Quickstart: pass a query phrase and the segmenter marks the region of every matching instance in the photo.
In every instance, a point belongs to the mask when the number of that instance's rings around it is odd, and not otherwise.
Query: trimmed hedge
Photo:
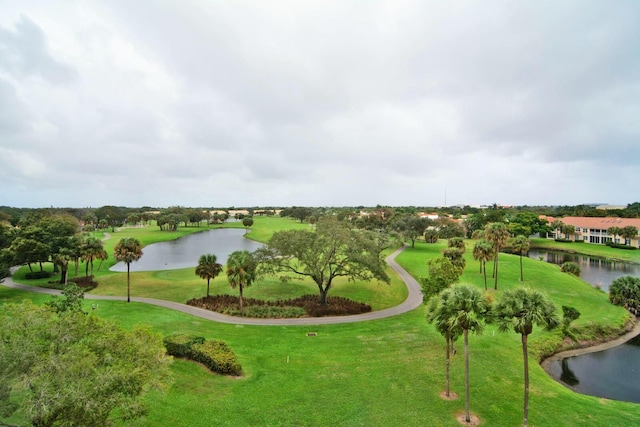
[[[195,344],[191,348],[191,359],[201,363],[213,371],[218,373],[237,376],[241,374],[241,366],[237,361],[235,353],[229,348],[225,342],[213,340]]]
[[[269,301],[250,298],[244,298],[244,316],[251,317],[255,312],[260,317],[265,317],[264,314],[268,312],[268,307],[281,308],[273,311],[274,318],[295,317],[301,317],[301,311],[292,309],[298,307],[303,309],[307,316],[314,317],[351,315],[365,313],[372,311],[372,307],[368,304],[356,302],[343,297],[327,296],[327,304],[321,304],[319,294],[309,294],[292,299]],[[239,297],[225,294],[188,300],[187,304],[197,307],[230,315],[239,314]],[[265,307],[261,310],[255,310],[254,307]]]
[[[607,246],[614,248],[626,250],[637,250],[638,248],[629,245],[614,243],[609,241],[604,244]]]
[[[165,337],[163,341],[169,355],[177,357],[186,358],[201,363],[214,372],[227,375],[232,375],[236,376],[241,375],[242,368],[238,362],[235,354],[231,348],[223,341],[212,340],[207,342],[204,337],[187,334],[177,334]]]
[[[173,335],[165,337],[163,341],[168,354],[173,356],[180,357],[190,358],[191,353],[191,349],[194,344],[200,344],[205,342],[205,338],[200,336],[183,334]]]

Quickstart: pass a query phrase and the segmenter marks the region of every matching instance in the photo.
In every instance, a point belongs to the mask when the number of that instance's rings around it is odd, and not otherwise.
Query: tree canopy
[[[265,247],[257,251],[261,272],[267,274],[290,273],[298,276],[311,278],[318,287],[322,304],[327,304],[327,295],[337,277],[344,277],[350,280],[370,280],[375,279],[388,283],[390,279],[386,272],[386,265],[381,255],[385,243],[367,233],[350,229],[343,223],[332,217],[323,217],[318,221],[316,231],[298,230],[288,230],[276,232]],[[282,280],[290,280],[292,275],[283,275]]]
[[[166,356],[161,337],[151,332],[150,328],[139,327],[127,332],[111,322],[73,310],[57,312],[49,308],[27,302],[20,304],[6,304],[0,308],[0,322],[3,326],[0,332],[0,405],[3,410],[2,416],[9,416],[17,411],[34,426],[70,425],[97,426],[110,425],[115,415],[125,422],[139,417],[146,412],[144,394],[152,388],[165,389],[168,381],[170,357]]]

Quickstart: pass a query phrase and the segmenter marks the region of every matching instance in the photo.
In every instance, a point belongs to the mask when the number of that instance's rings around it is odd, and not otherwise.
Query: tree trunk
[[[324,305],[327,305],[327,299],[328,289],[324,289],[320,286],[319,285],[320,291],[320,303]]]
[[[524,394],[524,401],[523,422],[523,426],[526,427],[528,426],[528,411],[529,389],[529,378],[527,342],[527,335],[523,334],[521,335],[522,341],[523,354],[524,364],[524,377],[525,381]]]
[[[127,301],[129,304],[130,300],[130,263],[127,263]]]
[[[522,283],[523,279],[523,273],[522,258],[522,254],[520,254],[520,280]]]
[[[448,398],[450,395],[450,335],[448,332],[445,334],[446,344],[446,389],[445,394]]]
[[[494,289],[497,290],[498,288],[498,254],[496,254],[495,265],[495,278]]]
[[[483,261],[484,267],[483,269],[484,279],[485,290],[487,290],[487,282],[486,265],[486,261]]]
[[[210,294],[210,278],[207,278],[207,292],[206,297],[208,298]]]
[[[464,329],[463,332],[464,336],[465,356],[465,420],[468,424],[470,421],[470,398],[469,375],[469,366],[468,333],[468,329]]]
[[[239,297],[240,311],[240,315],[243,316],[243,288],[242,284],[239,284]]]
[[[89,262],[87,259],[85,262],[85,277],[88,277],[89,275]]]

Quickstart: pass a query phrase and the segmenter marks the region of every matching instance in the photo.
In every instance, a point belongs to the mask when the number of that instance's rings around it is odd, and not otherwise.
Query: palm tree
[[[555,305],[542,293],[536,290],[521,287],[504,292],[495,308],[494,315],[498,322],[499,330],[505,332],[512,328],[517,333],[521,334],[521,338],[524,362],[524,378],[525,382],[524,393],[524,408],[523,425],[527,427],[528,423],[529,377],[527,337],[533,331],[533,325],[543,326],[550,331],[560,324]]]
[[[123,238],[114,246],[114,257],[119,261],[126,263],[127,267],[127,302],[130,302],[130,263],[139,260],[143,254],[141,244],[137,239],[128,237],[130,238]]]
[[[446,300],[447,312],[451,316],[447,318],[446,322],[450,323],[452,330],[461,330],[464,338],[465,378],[465,421],[470,422],[469,361],[469,354],[468,337],[469,331],[480,333],[483,328],[483,321],[488,316],[490,309],[490,305],[479,289],[468,285],[456,285],[443,291],[440,295],[441,300]]]
[[[218,276],[223,270],[223,266],[217,262],[216,256],[212,254],[205,254],[200,256],[198,264],[195,270],[195,274],[201,278],[207,280],[207,291],[206,296],[209,297],[210,285],[210,280]]]
[[[500,222],[489,223],[485,228],[485,238],[492,243],[494,250],[494,262],[493,277],[495,278],[494,289],[497,290],[498,286],[498,269],[499,251],[506,243],[509,237],[509,233],[505,224]]]
[[[239,292],[240,315],[242,315],[243,305],[243,288],[251,286],[251,285],[258,275],[256,273],[257,263],[253,255],[249,252],[245,250],[233,252],[228,259],[226,272],[230,286],[235,289],[238,286]]]
[[[530,242],[528,238],[524,235],[520,235],[515,237],[512,243],[512,247],[514,252],[518,253],[520,257],[520,281],[523,282],[523,271],[522,260],[523,254],[526,254],[529,250],[530,246]]]
[[[91,274],[93,277],[93,263],[94,259],[100,259],[105,256],[105,252],[103,248],[103,243],[100,239],[93,237],[88,237],[83,243],[81,247],[81,256],[83,260],[86,263],[85,268],[85,276],[89,278],[89,265],[91,268]]]
[[[564,225],[564,224],[561,220],[557,219],[554,219],[550,224],[550,226],[554,231],[555,238],[558,239],[559,237],[559,233]]]
[[[474,259],[479,261],[480,265],[480,273],[484,273],[484,279],[485,291],[487,288],[486,265],[486,261],[493,259],[494,253],[493,246],[490,242],[483,238],[478,241],[474,244],[473,253]]]
[[[427,320],[428,323],[434,323],[437,330],[440,334],[444,336],[446,343],[446,388],[445,393],[446,397],[450,397],[450,353],[454,342],[460,335],[462,331],[458,328],[454,328],[452,320],[454,317],[447,299],[451,296],[451,292],[443,292],[438,295],[431,298],[428,303]]]

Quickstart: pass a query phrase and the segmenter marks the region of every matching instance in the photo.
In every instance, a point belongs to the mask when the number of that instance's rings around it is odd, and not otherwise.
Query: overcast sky
[[[19,207],[124,205],[129,206],[286,206],[399,205],[440,206],[446,204],[497,204],[515,205],[603,203],[625,204],[640,200],[640,1],[560,1],[226,1],[58,1],[0,0],[0,204]]]

